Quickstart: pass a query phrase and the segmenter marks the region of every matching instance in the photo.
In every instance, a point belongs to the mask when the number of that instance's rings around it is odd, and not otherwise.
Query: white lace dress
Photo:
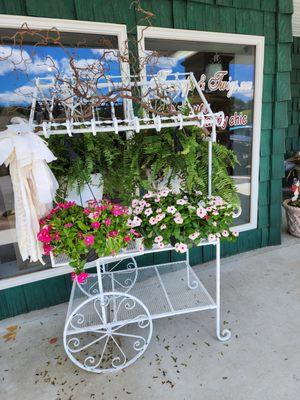
[[[39,219],[43,217],[51,208],[52,204],[58,184],[53,174],[47,164],[56,159],[52,152],[49,149],[45,141],[35,134],[29,131],[28,124],[20,124],[7,125],[7,130],[0,132],[0,165],[3,163],[9,167],[14,193],[17,238],[20,251],[23,261],[29,259],[34,262],[39,260],[43,263],[42,256],[42,248],[41,243],[37,241],[37,234],[39,230]]]

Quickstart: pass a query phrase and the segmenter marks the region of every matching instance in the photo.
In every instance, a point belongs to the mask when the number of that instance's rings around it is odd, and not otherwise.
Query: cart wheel
[[[107,373],[117,371],[125,368],[136,361],[144,352],[148,346],[152,335],[153,326],[151,316],[146,306],[137,298],[127,293],[115,292],[103,292],[87,299],[75,308],[67,318],[63,335],[65,351],[73,363],[85,370],[97,373]]]

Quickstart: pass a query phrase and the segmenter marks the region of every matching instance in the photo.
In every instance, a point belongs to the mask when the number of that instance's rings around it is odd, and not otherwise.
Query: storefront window
[[[0,130],[4,130],[13,116],[29,117],[32,99],[36,78],[51,78],[58,75],[62,78],[72,77],[72,73],[70,61],[74,62],[79,72],[84,71],[87,75],[81,78],[88,79],[88,74],[95,76],[95,67],[101,65],[105,75],[120,75],[120,69],[118,43],[118,36],[109,34],[65,33],[59,31],[59,44],[51,41],[45,45],[38,33],[32,34],[28,33],[23,35],[16,34],[20,30],[6,29],[0,29]],[[0,279],[35,271],[50,267],[50,260],[45,257],[46,265],[39,263],[23,262],[20,255],[16,241],[16,234],[13,189],[8,169],[3,164],[0,168]],[[38,110],[46,120],[45,111],[36,109],[35,118],[36,120]],[[116,113],[123,109],[120,103],[116,108]],[[51,36],[56,37],[57,32],[53,32]]]
[[[213,41],[208,42],[196,39],[195,35],[187,34],[191,38],[186,40],[177,40],[176,30],[173,30],[172,39],[168,37],[171,31],[169,29],[164,36],[164,29],[152,28],[143,31],[144,37],[142,41],[143,45],[144,59],[148,61],[144,71],[151,75],[162,69],[180,73],[193,72],[213,111],[223,111],[225,115],[225,121],[222,127],[217,129],[217,141],[223,144],[234,151],[240,163],[229,171],[236,184],[242,208],[241,216],[234,223],[239,226],[248,226],[253,228],[256,223],[256,209],[257,195],[253,187],[257,185],[258,165],[258,142],[254,145],[255,128],[254,123],[255,95],[256,89],[255,85],[256,73],[256,46],[249,44],[228,43]],[[201,98],[193,99],[193,103],[199,103],[201,108]],[[179,31],[181,37],[184,31]],[[201,36],[206,37],[203,31]]]

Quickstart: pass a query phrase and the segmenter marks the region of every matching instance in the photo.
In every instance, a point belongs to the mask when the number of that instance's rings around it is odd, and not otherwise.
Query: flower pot
[[[85,206],[88,201],[94,199],[94,196],[97,200],[101,200],[103,195],[103,186],[101,183],[102,179],[101,178],[101,174],[97,173],[91,175],[91,183],[87,184],[86,182],[80,190],[80,193],[78,193],[78,188],[75,184],[68,190],[67,194],[66,201],[75,201],[79,205]]]
[[[289,233],[294,236],[299,237],[300,237],[300,207],[295,207],[291,206],[288,204],[292,200],[288,199],[283,202],[283,207],[285,208],[287,223],[287,228]]]

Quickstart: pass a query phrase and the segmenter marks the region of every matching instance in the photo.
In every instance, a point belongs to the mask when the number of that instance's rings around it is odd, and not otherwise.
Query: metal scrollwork
[[[152,320],[148,309],[139,299],[127,293],[115,292],[103,292],[85,300],[70,314],[66,322],[64,333],[64,347],[69,357],[75,364],[81,368],[92,372],[101,373],[111,372],[122,369],[130,365],[143,354],[149,344],[152,334]]]

